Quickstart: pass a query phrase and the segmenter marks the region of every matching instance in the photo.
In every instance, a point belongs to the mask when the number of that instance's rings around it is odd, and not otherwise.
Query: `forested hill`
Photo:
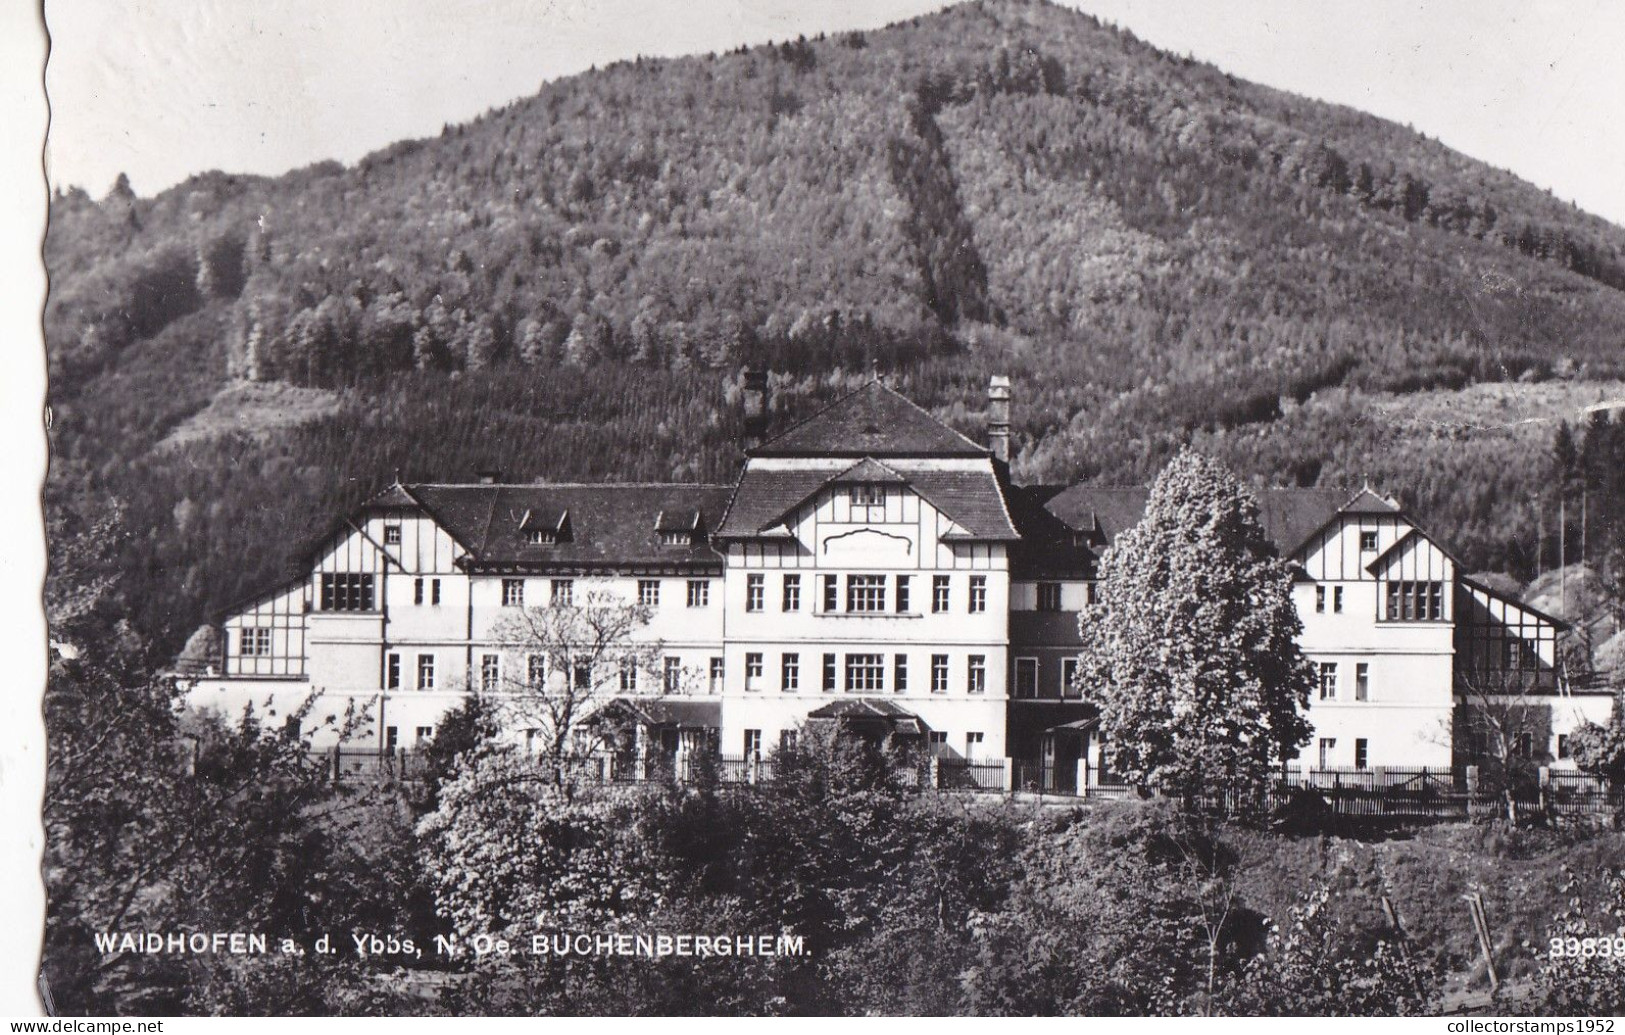
[[[402,142],[347,168],[328,162],[272,179],[205,173],[153,198],[137,198],[122,181],[100,202],[75,189],[55,197],[46,249],[53,284],[46,315],[55,427],[54,503],[64,512],[116,496],[133,512],[126,566],[149,573],[181,625],[288,561],[287,528],[318,524],[398,470],[423,479],[465,477],[477,461],[526,477],[727,477],[735,460],[725,384],[745,362],[777,371],[780,404],[797,410],[834,391],[838,375],[879,363],[908,392],[970,431],[988,372],[1011,373],[1018,387],[1018,470],[1029,478],[1139,480],[1190,434],[1267,428],[1318,390],[1401,391],[1521,378],[1601,379],[1625,372],[1625,231],[1424,137],[1369,116],[1252,85],[1049,3],[975,2],[888,28],[672,60],[634,60],[546,85],[537,95],[426,140]],[[309,416],[230,431],[245,380],[321,389]],[[1292,438],[1260,477],[1322,483],[1360,474],[1330,446]],[[1520,530],[1468,504],[1446,513],[1486,563],[1502,561]],[[168,437],[200,411],[222,415],[225,433]]]

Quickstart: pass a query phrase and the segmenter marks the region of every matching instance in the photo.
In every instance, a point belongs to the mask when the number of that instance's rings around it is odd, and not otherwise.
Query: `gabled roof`
[[[986,457],[991,452],[951,428],[876,378],[749,452],[751,456],[768,457]]]
[[[1312,536],[1346,509],[1348,497],[1342,490],[1303,488],[1273,488],[1254,491],[1259,504],[1261,525],[1280,556],[1291,556]],[[1091,534],[1100,544],[1108,543],[1143,517],[1150,490],[1142,488],[1105,488],[1082,485],[1062,490],[1044,504],[1049,513],[1077,531]]]
[[[855,484],[867,484],[906,483],[907,479],[895,470],[869,456],[865,458],[831,479],[830,483]]]
[[[1002,490],[991,466],[973,470],[899,470],[866,457],[862,462],[832,476],[828,470],[784,470],[748,466],[732,498],[718,535],[727,538],[751,538],[782,533],[774,531],[791,513],[831,485],[852,482],[896,481],[906,485],[964,530],[957,538],[979,541],[1013,541],[1020,538],[1004,506]],[[853,477],[854,472],[875,472],[876,477]]]
[[[720,556],[699,536],[693,545],[662,545],[656,532],[662,514],[683,515],[689,529],[712,526],[722,515],[730,490],[728,486],[681,484],[488,484],[442,485],[425,484],[406,487],[429,514],[470,552],[466,562],[473,569],[500,567],[518,570],[570,570],[600,567],[720,567]],[[571,534],[555,544],[531,544],[525,535],[527,528],[561,528],[567,524]]]

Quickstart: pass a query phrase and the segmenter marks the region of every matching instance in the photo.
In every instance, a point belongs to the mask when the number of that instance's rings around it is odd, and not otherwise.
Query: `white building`
[[[370,745],[401,749],[431,737],[441,715],[470,692],[498,690],[526,660],[497,634],[505,613],[604,594],[650,606],[652,619],[639,635],[660,645],[661,671],[621,683],[645,741],[668,754],[713,745],[727,755],[767,754],[809,720],[834,719],[877,733],[917,739],[945,757],[1041,759],[1057,786],[1067,787],[1090,738],[1094,711],[1071,682],[1078,612],[1090,601],[1098,551],[1142,513],[1146,491],[1012,485],[1005,463],[1010,384],[993,379],[988,447],[956,433],[877,379],[751,450],[736,485],[392,485],[335,527],[309,561],[308,573],[227,614],[218,674],[196,680],[190,701],[232,713],[251,703],[272,722],[322,690],[308,723],[341,718],[350,705],[369,710]],[[1464,576],[1446,549],[1416,526],[1395,503],[1370,492],[1315,490],[1266,490],[1259,499],[1266,532],[1296,568],[1304,650],[1322,673],[1310,714],[1316,734],[1303,759],[1311,767],[1445,766],[1462,759],[1453,726],[1478,690],[1511,694],[1551,715],[1544,738],[1526,749],[1543,760],[1561,760],[1568,731],[1583,717],[1606,720],[1610,698],[1566,693],[1556,665],[1557,622]],[[748,389],[748,404],[762,413],[761,380]]]

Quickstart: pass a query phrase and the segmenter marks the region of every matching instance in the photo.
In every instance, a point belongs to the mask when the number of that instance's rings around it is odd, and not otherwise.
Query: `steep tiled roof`
[[[872,380],[817,413],[749,452],[754,456],[770,457],[803,456],[867,457],[980,457],[989,455],[989,451],[942,423],[922,408],[877,380]]]
[[[730,492],[729,486],[680,484],[468,485],[412,485],[407,489],[448,532],[469,547],[471,567],[491,566],[551,570],[605,566],[717,568],[721,561],[703,537],[720,520]],[[697,514],[700,534],[693,546],[661,545],[656,529],[662,515],[681,515],[686,528]],[[557,544],[539,545],[526,542],[526,514],[529,527],[566,528],[568,533]]]
[[[1282,556],[1290,556],[1312,535],[1343,510],[1349,498],[1345,491],[1326,489],[1289,489],[1273,488],[1256,492],[1263,528]],[[1138,522],[1143,515],[1149,492],[1142,488],[1103,488],[1091,486],[1074,486],[1058,493],[1045,502],[1045,509],[1077,531],[1088,533],[1099,543],[1108,543],[1120,532]]]
[[[902,481],[964,529],[964,538],[983,540],[1016,540],[1019,536],[1004,508],[1000,488],[991,468],[965,471],[897,470],[868,459],[853,468],[833,475],[827,470],[783,470],[748,467],[741,479],[718,534],[727,537],[752,537],[769,534],[790,512],[813,497],[827,485],[852,481],[849,472],[871,466],[874,470],[886,472],[890,477],[871,480]]]

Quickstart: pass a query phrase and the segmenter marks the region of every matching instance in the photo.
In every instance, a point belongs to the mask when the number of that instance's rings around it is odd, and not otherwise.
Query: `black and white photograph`
[[[1452,1032],[1608,1033],[1625,1013],[1625,70],[1625,6],[1590,0],[1236,0],[490,0],[9,0],[5,337],[16,373],[8,393],[7,653],[20,664],[4,707],[6,1002],[16,1018],[379,1017],[1054,1017],[1411,1017]],[[1487,1027],[1472,1018],[1556,1019],[1543,1027]]]

